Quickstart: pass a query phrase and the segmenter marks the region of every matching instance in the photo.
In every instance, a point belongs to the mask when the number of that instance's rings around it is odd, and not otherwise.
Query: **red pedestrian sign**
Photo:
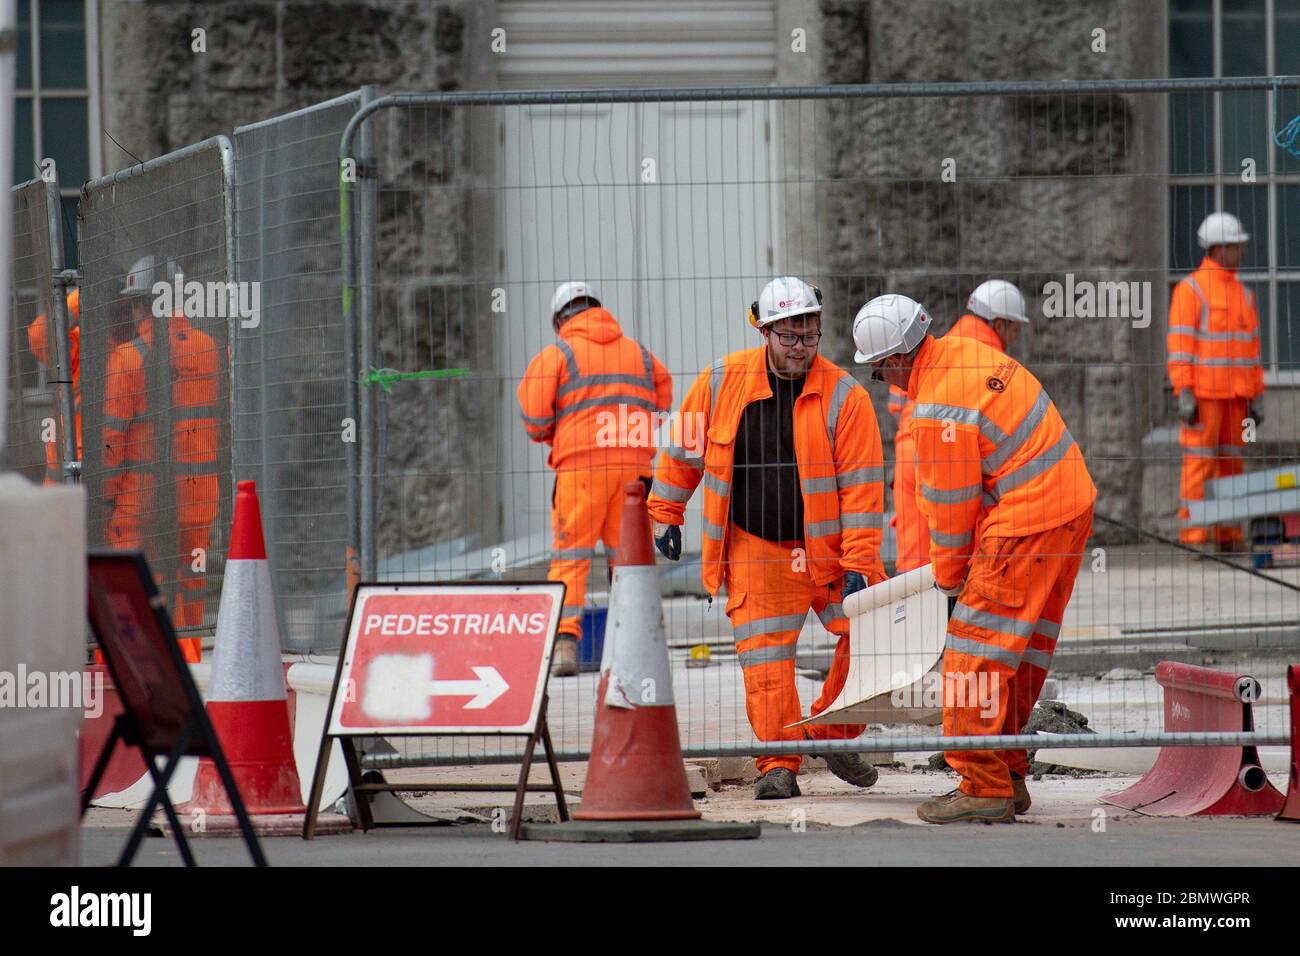
[[[416,734],[529,734],[537,724],[554,637],[564,599],[561,584],[518,584],[362,585],[358,590],[343,654],[329,731],[331,735]]]

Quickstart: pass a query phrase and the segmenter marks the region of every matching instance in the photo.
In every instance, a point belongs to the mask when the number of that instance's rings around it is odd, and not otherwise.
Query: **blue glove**
[[[842,601],[852,594],[858,591],[864,590],[867,586],[864,576],[860,572],[854,571],[848,571],[845,576],[844,583],[842,587]]]
[[[681,551],[681,530],[679,525],[665,525],[661,534],[656,535],[655,540],[657,549],[669,560],[676,561],[680,559]]]

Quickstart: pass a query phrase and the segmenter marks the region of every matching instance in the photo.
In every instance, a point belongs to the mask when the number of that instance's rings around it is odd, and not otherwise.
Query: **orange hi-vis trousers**
[[[726,565],[727,613],[734,630],[738,657],[743,672],[748,718],[759,741],[857,738],[865,725],[816,725],[789,727],[803,717],[795,679],[796,643],[810,608],[816,613],[826,629],[839,637],[828,675],[810,713],[815,716],[832,703],[844,685],[849,665],[849,624],[841,604],[842,577],[826,585],[816,585],[806,569],[807,559],[803,541],[773,542],[751,535],[730,522],[727,528]],[[761,756],[755,761],[760,775],[778,767],[797,773],[802,759],[799,755]]]
[[[1191,517],[1187,502],[1205,500],[1205,483],[1212,479],[1243,474],[1243,423],[1248,411],[1248,403],[1244,398],[1224,399],[1207,399],[1197,398],[1198,418],[1196,425],[1180,427],[1180,443],[1183,448],[1183,462],[1180,493],[1182,501],[1178,515],[1184,523]],[[1210,526],[1189,527],[1185,524],[1180,530],[1180,541],[1185,544],[1206,544],[1210,537]],[[1230,543],[1242,538],[1241,525],[1219,525],[1213,527],[1216,543]]]
[[[917,504],[916,445],[910,433],[900,429],[895,438],[895,466],[893,487],[894,517],[893,521],[897,546],[896,573],[900,574],[929,563],[929,531],[926,519]]]
[[[612,560],[618,541],[626,484],[649,474],[649,466],[629,466],[617,463],[601,465],[598,458],[576,457],[573,466],[557,470],[552,512],[553,548],[548,580],[565,582],[566,588],[559,633],[581,639],[581,622],[590,567],[597,543],[603,541],[607,557]]]
[[[1073,590],[1092,525],[1093,508],[1059,527],[1023,537],[982,537],[949,624],[944,659],[943,732],[952,736],[981,736],[1020,733],[1030,717],[1049,670],[1064,613]],[[1026,776],[1029,764],[1026,751],[947,751],[947,763],[962,776],[961,792],[976,797],[1013,797],[1011,773]]]

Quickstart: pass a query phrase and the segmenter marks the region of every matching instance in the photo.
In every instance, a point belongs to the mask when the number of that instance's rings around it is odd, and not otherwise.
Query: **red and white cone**
[[[690,794],[681,750],[661,602],[644,485],[637,480],[626,485],[608,617],[592,748],[580,810],[572,814],[576,820],[621,820],[630,821],[699,819]]]
[[[305,813],[295,761],[272,585],[254,481],[240,481],[236,495],[233,524],[218,615],[212,672],[206,708],[245,804],[256,824],[258,816]],[[231,804],[212,760],[204,757],[198,769],[191,800],[180,809],[219,817],[232,815]]]

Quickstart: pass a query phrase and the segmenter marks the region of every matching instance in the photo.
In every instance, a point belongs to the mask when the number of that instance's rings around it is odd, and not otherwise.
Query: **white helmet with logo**
[[[822,297],[820,291],[797,277],[783,276],[772,280],[763,288],[757,301],[750,307],[749,318],[751,324],[760,329],[784,318],[807,314],[819,314],[822,310]]]
[[[853,321],[853,337],[856,348],[855,361],[861,364],[872,364],[892,355],[909,353],[919,345],[929,330],[931,318],[921,304],[901,294],[887,294],[870,300],[858,312]]]
[[[154,284],[159,281],[170,282],[175,279],[177,272],[176,263],[169,261],[162,265],[154,255],[144,255],[135,262],[125,276],[124,285],[118,294],[125,296],[145,295],[152,294]]]
[[[1223,212],[1213,212],[1206,217],[1197,231],[1197,238],[1200,246],[1207,249],[1217,245],[1225,245],[1245,243],[1249,240],[1249,236],[1243,229],[1239,220],[1231,214]]]
[[[552,319],[559,315],[565,308],[578,299],[589,299],[598,305],[600,304],[600,298],[594,286],[585,281],[569,281],[558,286],[553,296],[551,304]]]
[[[1029,323],[1024,297],[1018,288],[1010,282],[998,279],[991,279],[981,284],[973,291],[968,299],[966,307],[969,312],[987,320],[1004,319],[1016,322]]]

